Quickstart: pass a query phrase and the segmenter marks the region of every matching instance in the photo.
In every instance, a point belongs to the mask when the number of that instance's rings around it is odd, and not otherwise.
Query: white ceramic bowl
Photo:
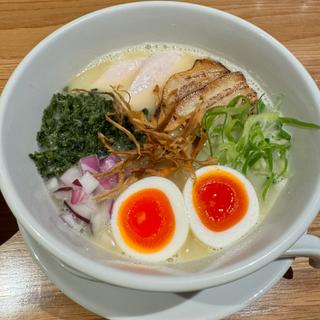
[[[46,191],[44,184],[28,154],[36,149],[36,133],[40,126],[43,109],[47,106],[53,93],[62,89],[74,75],[93,59],[111,50],[144,42],[171,42],[195,46],[217,54],[245,69],[256,79],[265,91],[273,97],[281,93],[285,96],[282,110],[286,115],[320,123],[320,95],[317,86],[302,65],[288,50],[268,34],[251,24],[227,13],[191,4],[168,2],[144,2],[118,6],[98,11],[75,20],[53,33],[33,49],[15,70],[3,91],[0,112],[0,181],[3,194],[20,224],[42,245],[65,264],[76,270],[101,281],[131,288],[159,291],[189,291],[222,284],[244,276],[264,266],[284,253],[305,231],[319,210],[320,180],[320,131],[293,129],[292,166],[293,174],[281,196],[259,227],[247,237],[218,255],[194,262],[162,267],[153,267],[134,264],[125,258],[119,258],[93,245],[61,224],[57,210]]]

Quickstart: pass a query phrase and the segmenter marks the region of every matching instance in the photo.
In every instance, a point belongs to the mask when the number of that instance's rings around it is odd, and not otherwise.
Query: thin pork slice
[[[129,86],[134,77],[143,64],[145,60],[144,58],[139,58],[133,59],[122,60],[113,64],[93,83],[91,87],[93,89],[98,89],[104,91],[110,91],[112,86],[117,87],[115,86],[120,86],[125,89]]]
[[[131,98],[129,103],[134,111],[140,111],[147,108],[151,114],[153,113],[159,100],[160,92],[168,78],[174,73],[179,62],[182,56],[179,52],[171,51],[156,53],[146,60],[133,81],[130,87],[129,92]]]
[[[166,131],[171,131],[177,128],[181,123],[178,118],[182,119],[189,115],[199,106],[204,110],[208,108],[221,105],[225,105],[238,95],[246,96],[253,105],[257,99],[257,93],[248,85],[244,76],[241,72],[233,72],[224,75],[221,77],[206,85],[205,87],[190,94],[177,103],[175,110],[174,118],[177,120],[172,120],[166,127]]]
[[[175,74],[169,78],[164,87],[161,106],[162,112],[166,112],[166,107],[169,107],[171,104],[181,100],[191,93],[196,91],[204,87],[211,82],[215,80],[225,74],[231,72],[220,63],[212,60],[206,59],[197,59],[192,68],[186,71],[181,72]]]

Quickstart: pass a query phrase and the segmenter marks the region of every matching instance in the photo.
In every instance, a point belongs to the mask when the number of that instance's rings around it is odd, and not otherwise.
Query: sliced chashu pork
[[[191,69],[172,75],[166,83],[163,89],[162,102],[161,109],[162,107],[163,111],[173,103],[182,99],[193,92],[198,90],[204,87],[209,83],[225,74],[230,72],[228,69],[218,62],[212,60],[206,59],[199,59],[194,62],[194,64]]]
[[[231,101],[235,96],[242,95],[248,97],[251,103],[255,102],[257,98],[256,92],[249,87],[244,76],[241,72],[230,72],[211,82],[201,89],[197,90],[186,96],[177,103],[175,110],[174,117],[178,119],[189,115],[200,105],[204,110],[210,107],[221,105],[225,105]],[[172,121],[167,125],[166,130],[169,131],[174,130],[180,123],[179,121]]]
[[[146,60],[132,82],[128,91],[131,97],[130,104],[134,111],[140,111],[147,107],[151,114],[153,114],[157,104],[156,101],[157,99],[155,91],[156,88],[162,88],[170,76],[177,71],[176,71],[182,58],[182,54],[180,52],[172,51],[167,51],[154,54]]]
[[[115,87],[119,86],[123,89],[129,84],[131,83],[133,78],[144,63],[145,59],[141,58],[135,59],[128,59],[119,61],[110,66],[91,86],[91,89],[98,89],[104,91],[111,91],[111,86],[115,86]]]

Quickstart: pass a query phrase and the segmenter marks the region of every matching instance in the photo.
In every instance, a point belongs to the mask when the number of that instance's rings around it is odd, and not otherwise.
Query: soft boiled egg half
[[[158,262],[163,261],[173,256],[181,247],[187,239],[189,228],[189,224],[182,194],[176,185],[170,180],[160,177],[149,177],[140,180],[127,188],[116,200],[112,209],[111,226],[115,241],[124,253],[138,260],[148,262]]]
[[[257,223],[259,215],[259,202],[255,191],[249,180],[239,172],[228,167],[216,165],[203,167],[196,171],[196,179],[189,178],[184,188],[184,197],[191,228],[196,237],[209,246],[215,248],[222,248],[227,246],[243,236]]]

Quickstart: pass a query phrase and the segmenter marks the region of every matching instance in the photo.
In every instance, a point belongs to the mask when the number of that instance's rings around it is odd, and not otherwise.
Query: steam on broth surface
[[[124,254],[138,261],[155,263],[162,262],[174,263],[200,259],[235,243],[262,221],[285,186],[288,176],[288,153],[291,143],[291,135],[283,126],[292,123],[304,127],[319,128],[319,126],[284,117],[272,104],[268,97],[249,74],[221,57],[217,57],[201,49],[174,44],[147,43],[108,53],[92,62],[70,81],[67,89],[54,95],[43,116],[42,125],[37,137],[41,150],[30,155],[42,176],[46,179],[49,190],[62,208],[61,219],[75,231],[83,233],[97,245],[115,254]]]

